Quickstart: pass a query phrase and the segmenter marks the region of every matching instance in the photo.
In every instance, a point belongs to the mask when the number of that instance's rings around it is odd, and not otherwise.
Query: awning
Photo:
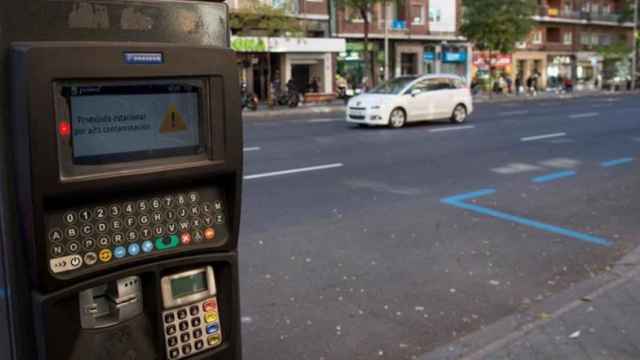
[[[345,39],[331,38],[313,38],[293,37],[289,38],[281,37],[255,37],[231,36],[231,48],[238,52],[261,52],[284,53],[328,53],[326,52],[338,53],[345,52],[346,48],[346,43]]]

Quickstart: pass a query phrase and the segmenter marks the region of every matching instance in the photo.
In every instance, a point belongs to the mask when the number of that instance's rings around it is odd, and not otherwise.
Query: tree
[[[237,35],[246,35],[272,37],[282,36],[287,37],[304,35],[304,25],[299,21],[290,15],[296,11],[292,2],[284,1],[280,2],[277,6],[273,6],[261,0],[243,0],[240,7],[231,13],[229,19],[229,26]],[[269,105],[273,103],[270,83],[271,81],[271,53],[268,44],[266,48],[267,60],[267,97]]]
[[[357,13],[359,17],[363,20],[363,35],[365,63],[365,75],[368,71],[369,80],[367,85],[373,85],[375,80],[375,75],[374,58],[369,46],[369,39],[371,16],[373,13],[373,9],[375,5],[383,2],[386,3],[386,0],[333,0],[337,2],[337,8],[349,9]]]
[[[461,34],[474,43],[477,49],[489,51],[489,61],[491,70],[492,55],[494,52],[505,53],[512,53],[516,43],[524,40],[531,31],[534,25],[533,17],[537,9],[536,0],[463,0],[463,20],[460,30]]]

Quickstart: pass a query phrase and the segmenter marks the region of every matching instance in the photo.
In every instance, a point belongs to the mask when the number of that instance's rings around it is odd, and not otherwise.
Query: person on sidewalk
[[[521,89],[523,85],[522,80],[522,74],[519,73],[516,77],[515,82],[515,90],[516,96],[520,96]]]

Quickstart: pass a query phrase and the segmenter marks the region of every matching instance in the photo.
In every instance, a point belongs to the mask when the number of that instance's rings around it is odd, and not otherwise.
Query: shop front
[[[255,93],[262,100],[267,99],[267,90],[269,86],[275,91],[284,90],[284,85],[292,78],[298,92],[303,93],[312,92],[324,94],[331,94],[335,93],[334,84],[334,75],[336,71],[335,60],[337,54],[344,52],[346,48],[344,39],[326,38],[277,38],[232,36],[231,43],[232,47],[238,54],[240,73],[240,80],[246,84],[249,91]]]
[[[455,44],[446,44],[431,41],[433,42],[403,42],[397,42],[395,46],[395,76],[429,74],[440,73],[457,75],[470,81],[471,63],[471,47],[465,43]]]
[[[547,85],[547,53],[536,51],[517,51],[512,56],[513,70],[512,74],[514,81],[519,75],[525,84],[527,79],[535,77],[537,80],[538,89],[544,89]]]
[[[554,54],[548,55],[547,64],[547,70],[546,74],[547,80],[547,88],[558,88],[563,86],[563,81],[567,79],[575,80],[576,73],[574,72],[575,64],[575,56],[571,54]]]
[[[370,75],[366,66],[367,61],[364,50],[364,41],[348,41],[344,52],[340,53],[337,58],[337,75],[346,82],[348,89],[361,89],[364,85]],[[384,78],[384,54],[381,44],[371,39],[368,45],[370,54],[374,54],[374,69],[376,76],[377,83]]]
[[[603,57],[595,52],[579,52],[577,55],[576,80],[577,81],[576,88],[580,90],[598,89],[602,87],[602,79]]]

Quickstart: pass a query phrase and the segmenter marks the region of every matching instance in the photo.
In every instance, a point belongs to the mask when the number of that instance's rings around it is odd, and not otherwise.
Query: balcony
[[[545,6],[540,6],[538,10],[538,17],[543,18],[548,18],[557,19],[557,21],[567,20],[570,22],[598,22],[619,23],[622,15],[617,13],[603,12],[602,11],[596,12],[575,11],[571,9]]]

